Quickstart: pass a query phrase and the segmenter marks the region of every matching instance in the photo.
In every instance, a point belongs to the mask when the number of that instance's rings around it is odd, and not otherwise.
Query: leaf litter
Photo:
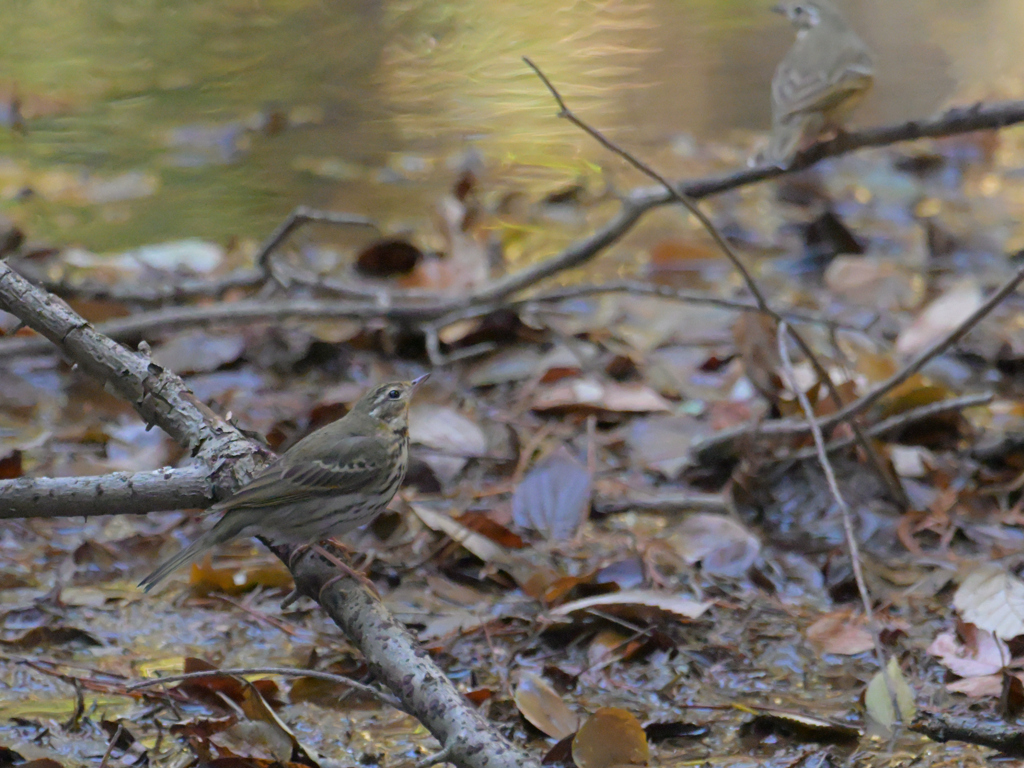
[[[913,503],[896,510],[858,446],[839,449],[833,457],[852,505],[876,612],[874,627],[861,615],[834,505],[805,437],[743,440],[706,455],[695,443],[753,418],[767,427],[780,415],[800,415],[780,373],[772,326],[759,317],[640,296],[612,295],[507,310],[440,329],[440,351],[453,360],[415,407],[411,427],[414,468],[396,511],[351,539],[389,608],[411,627],[464,693],[522,744],[540,737],[580,768],[700,761],[712,754],[793,762],[826,741],[842,760],[872,720],[928,765],[944,758],[898,728],[921,705],[994,718],[1024,668],[1024,594],[1020,500],[1024,425],[1017,374],[1024,344],[1015,296],[948,352],[875,404],[865,425],[972,392],[992,390],[992,402],[954,415],[929,416],[870,438]],[[157,673],[260,664],[368,675],[346,640],[309,604],[281,610],[288,574],[253,542],[233,542],[150,598],[132,589],[169,539],[192,539],[197,521],[171,512],[164,516],[12,521],[2,532],[2,684],[29,692],[23,715],[0,726],[0,746],[25,758],[76,764],[102,755],[122,724],[112,757],[126,764],[316,764],[407,759],[435,748],[410,718],[336,687],[301,678],[286,687],[219,677],[129,696],[126,682]],[[938,183],[901,169],[902,149],[830,163],[820,190],[831,207],[807,212],[763,186],[719,202],[772,304],[818,311],[856,331],[802,327],[849,404],[967,317],[1010,266],[993,260],[975,274],[942,260],[959,249],[983,248],[965,217],[936,202],[926,231],[914,218]],[[155,331],[150,339],[155,363],[184,374],[201,400],[279,449],[345,411],[370,383],[425,370],[423,338],[383,323],[345,320]],[[498,178],[480,176],[439,201],[437,223],[411,235],[388,234],[328,253],[326,247],[288,254],[289,264],[325,267],[321,276],[371,288],[467,290],[505,267],[488,261],[488,237],[498,232],[507,254],[598,218],[604,204],[585,189],[518,203]],[[7,363],[0,399],[0,470],[5,478],[151,469],[188,460],[79,372],[42,357]],[[40,255],[30,263],[69,285],[148,286],[186,277],[222,278],[247,252],[184,239],[109,257],[69,249]],[[732,296],[736,284],[704,241],[669,240],[660,226],[640,227],[628,249],[616,249],[592,272],[629,266],[669,287],[701,286]],[[797,361],[797,379],[821,418],[837,410],[808,360]],[[76,302],[92,321],[132,314],[129,302]],[[720,159],[665,160],[680,175],[732,168]],[[795,251],[818,277],[795,277],[771,257]],[[765,224],[764,211],[809,222],[794,236]],[[1008,138],[989,172],[1001,174],[1020,150]],[[871,655],[876,635],[890,657],[887,683]],[[958,202],[985,221],[982,201],[960,188]],[[935,163],[953,168],[951,145],[936,144]],[[987,751],[965,746],[963,763],[980,765]],[[701,737],[650,739],[656,727]],[[637,248],[652,262],[637,269]],[[829,438],[852,437],[840,426]]]

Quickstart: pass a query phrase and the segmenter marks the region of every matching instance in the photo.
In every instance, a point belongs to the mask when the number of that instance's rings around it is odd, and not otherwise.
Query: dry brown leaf
[[[515,702],[519,710],[528,721],[546,735],[556,739],[562,739],[574,733],[579,726],[579,716],[570,710],[560,695],[542,678],[530,672],[524,672],[520,677],[514,695]]]
[[[969,574],[963,581],[953,597],[953,604],[964,621],[991,632],[1001,639],[1008,640],[1024,634],[1024,581],[997,565],[985,564]]]
[[[501,546],[486,536],[467,527],[447,514],[436,512],[425,505],[412,503],[410,506],[419,519],[430,529],[444,533],[486,563],[497,565],[510,574],[518,584],[523,585],[538,571],[526,558]]]
[[[779,373],[782,366],[778,351],[777,334],[777,322],[769,316],[761,313],[744,312],[739,314],[733,329],[733,337],[748,380],[770,403],[776,403],[784,385]]]
[[[821,617],[808,627],[806,632],[807,638],[817,652],[842,655],[855,655],[872,649],[874,645],[872,634],[866,625],[863,615],[854,617],[849,611],[838,611]]]
[[[670,403],[653,389],[641,384],[623,384],[615,382],[603,382],[591,377],[563,379],[556,384],[538,391],[532,406],[534,410],[541,411],[564,409],[579,409],[626,413],[667,412],[672,410]]]
[[[651,608],[688,619],[699,618],[714,603],[696,601],[686,597],[648,590],[625,590],[619,592],[576,600],[553,609],[549,614],[553,616],[566,616],[571,613],[597,607],[603,608],[636,606],[644,608]]]
[[[600,709],[583,723],[572,742],[572,758],[578,768],[612,768],[618,766],[644,766],[649,762],[649,749],[643,728],[635,716],[621,708],[605,707]]]
[[[962,324],[982,304],[982,295],[980,287],[974,279],[967,279],[957,283],[942,295],[929,304],[913,322],[898,335],[896,343],[896,351],[902,355],[909,356],[917,354]]]

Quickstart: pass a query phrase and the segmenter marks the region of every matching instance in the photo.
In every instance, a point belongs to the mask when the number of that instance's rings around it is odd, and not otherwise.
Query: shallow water
[[[792,40],[792,31],[764,0],[553,1],[515,3],[337,0],[104,3],[100,0],[11,0],[3,5],[5,39],[0,58],[0,209],[35,237],[104,252],[194,235],[224,243],[235,237],[260,239],[299,203],[371,213],[394,227],[422,225],[470,148],[495,172],[522,182],[568,183],[608,155],[556,116],[553,102],[519,57],[529,55],[546,71],[581,115],[632,147],[646,149],[718,139],[745,141],[768,124],[767,88],[773,68]],[[1024,9],[1020,0],[850,0],[845,6],[848,17],[877,53],[878,84],[853,119],[864,124],[930,114],[949,102],[1020,95],[1024,61],[1017,45]],[[17,92],[27,132],[11,131],[10,96]]]

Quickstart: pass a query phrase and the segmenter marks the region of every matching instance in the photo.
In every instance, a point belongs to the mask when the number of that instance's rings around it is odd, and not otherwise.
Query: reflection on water
[[[581,114],[634,147],[655,148],[686,134],[699,142],[729,137],[731,130],[763,130],[768,124],[767,86],[775,64],[791,42],[792,32],[765,0],[521,0],[515,3],[413,0],[220,0],[208,2],[11,0],[4,8],[5,44],[0,51],[0,95],[17,92],[29,128],[24,136],[0,127],[0,208],[35,236],[103,251],[181,237],[262,237],[297,203],[345,208],[412,225],[429,215],[437,193],[452,178],[451,159],[473,146],[489,164],[523,181],[567,182],[607,155],[556,116],[553,102],[520,59],[525,54],[540,64]],[[878,81],[854,121],[868,123],[932,113],[951,98],[1018,95],[1024,66],[1017,39],[1024,24],[1024,2],[1009,0],[847,0],[846,14],[877,52]]]

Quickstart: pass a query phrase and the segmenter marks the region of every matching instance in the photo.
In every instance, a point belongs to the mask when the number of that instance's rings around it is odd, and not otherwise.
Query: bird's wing
[[[304,457],[301,451],[280,458],[260,473],[248,484],[218,506],[227,511],[276,504],[305,501],[354,492],[367,487],[375,476],[384,471],[388,463],[388,456],[379,441],[365,436],[340,436],[332,445],[329,458]]]
[[[873,80],[873,66],[870,55],[860,39],[850,35],[836,43],[822,38],[800,40],[778,66],[772,82],[773,117],[778,123],[797,113],[811,111],[827,112],[846,99],[852,93],[864,90]]]

